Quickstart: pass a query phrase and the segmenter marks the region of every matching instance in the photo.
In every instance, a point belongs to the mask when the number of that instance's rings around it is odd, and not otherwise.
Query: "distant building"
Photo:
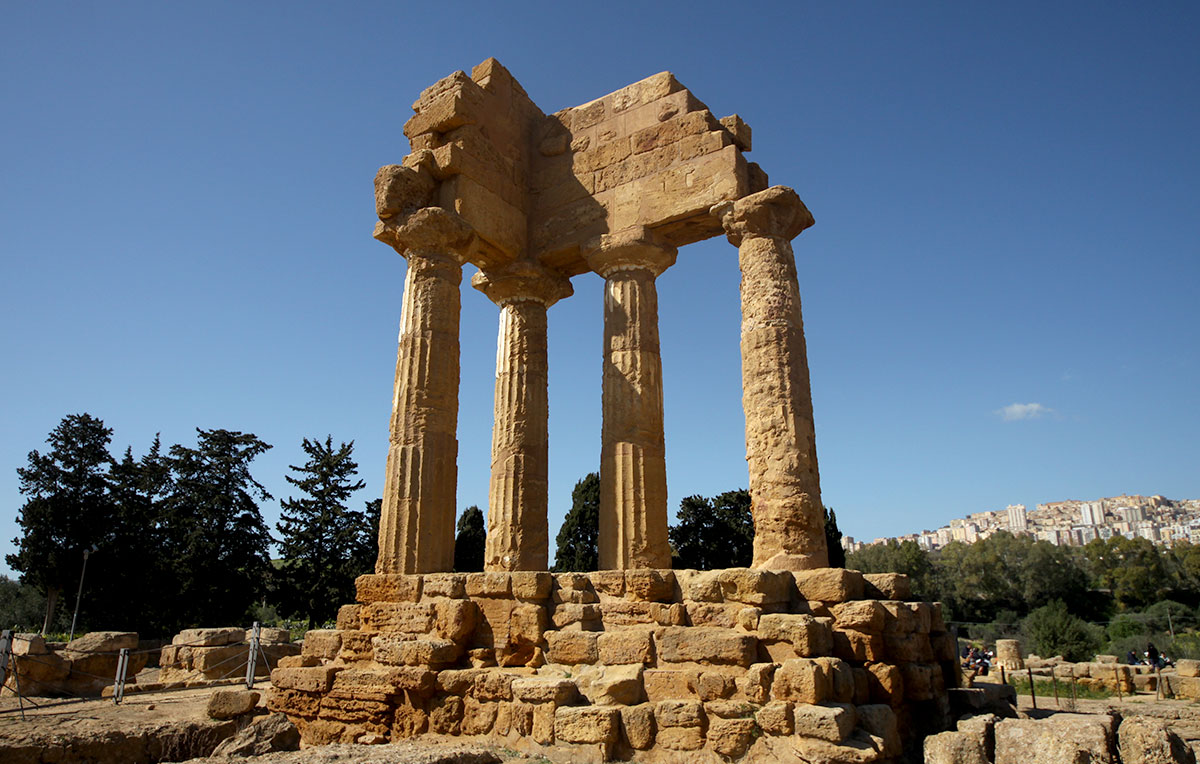
[[[1103,524],[1103,511],[1099,502],[1085,502],[1080,504],[1079,508],[1080,512],[1080,525],[1091,526]]]
[[[1027,531],[1028,524],[1026,506],[1022,504],[1016,504],[1014,505],[1009,505],[1006,509],[1009,530],[1014,533]]]

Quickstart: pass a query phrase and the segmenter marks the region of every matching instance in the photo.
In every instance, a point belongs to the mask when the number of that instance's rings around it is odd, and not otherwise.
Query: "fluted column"
[[[460,293],[462,266],[474,234],[464,221],[451,211],[432,206],[379,223],[375,237],[397,249],[409,262],[403,298],[388,455],[379,532],[379,552],[376,573],[420,573],[452,570],[456,508]]]
[[[547,308],[573,292],[568,278],[530,262],[517,262],[497,272],[483,270],[472,279],[472,284],[500,307],[488,520],[484,565],[486,571],[548,570],[548,403]]]
[[[828,555],[824,531],[824,510],[821,502],[810,384],[797,275],[791,240],[815,221],[793,189],[777,185],[734,202],[725,202],[712,209],[720,218],[730,242],[738,247],[741,278],[743,403],[746,419],[747,456],[755,533],[753,567],[766,569],[797,570],[828,566]]]
[[[601,569],[669,568],[672,564],[667,533],[667,494],[663,418],[662,370],[659,340],[656,277],[676,261],[676,249],[655,243],[645,229],[637,228],[603,236],[589,243],[586,254],[589,267],[605,278],[604,308],[603,411],[601,466],[599,542],[599,565]]]

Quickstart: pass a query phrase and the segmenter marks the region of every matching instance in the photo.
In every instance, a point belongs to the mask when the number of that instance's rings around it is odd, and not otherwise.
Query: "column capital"
[[[407,214],[400,214],[377,222],[373,237],[391,246],[404,257],[411,259],[413,255],[436,258],[450,258],[460,265],[466,261],[475,237],[474,229],[455,212],[439,207],[424,207]]]
[[[743,238],[769,237],[785,239],[789,241],[814,224],[814,218],[793,189],[785,186],[774,186],[734,201],[725,201],[713,206],[709,213],[719,218],[730,242],[739,247]]]
[[[596,237],[586,242],[581,250],[590,269],[607,279],[612,273],[623,270],[646,270],[656,277],[676,262],[677,249],[663,243],[649,230],[640,225]]]
[[[546,308],[573,294],[573,289],[567,277],[534,261],[517,261],[498,269],[481,270],[471,278],[472,286],[484,293],[488,298],[501,307],[513,302],[528,301],[539,303]]]

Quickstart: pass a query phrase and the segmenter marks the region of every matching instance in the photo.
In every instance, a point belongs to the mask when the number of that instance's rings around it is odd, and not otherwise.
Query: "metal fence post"
[[[253,623],[247,661],[246,685],[247,689],[253,689],[256,669],[256,662],[259,650],[260,632],[260,623],[256,621]]]
[[[114,704],[118,705],[122,702],[124,694],[129,658],[129,648],[121,648],[119,652],[114,687]]]

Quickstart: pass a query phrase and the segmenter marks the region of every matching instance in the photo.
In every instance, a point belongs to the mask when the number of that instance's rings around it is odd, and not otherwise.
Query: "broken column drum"
[[[670,567],[661,363],[656,278],[676,260],[678,247],[725,233],[739,249],[743,302],[742,355],[749,481],[756,531],[755,568],[804,570],[827,564],[799,292],[790,241],[813,220],[791,189],[768,186],[765,172],[743,157],[750,148],[750,128],[736,115],[719,120],[669,73],[662,73],[589,103],[545,116],[504,68],[490,59],[471,72],[453,74],[423,92],[405,129],[413,150],[400,165],[385,166],[376,177],[377,236],[408,259],[377,572],[444,572],[452,568],[456,492],[459,284],[465,262],[480,268],[474,284],[501,308],[485,567],[489,571],[545,570],[548,563],[546,310],[571,292],[570,279],[591,272],[605,278],[602,390],[600,566],[607,569]]]

